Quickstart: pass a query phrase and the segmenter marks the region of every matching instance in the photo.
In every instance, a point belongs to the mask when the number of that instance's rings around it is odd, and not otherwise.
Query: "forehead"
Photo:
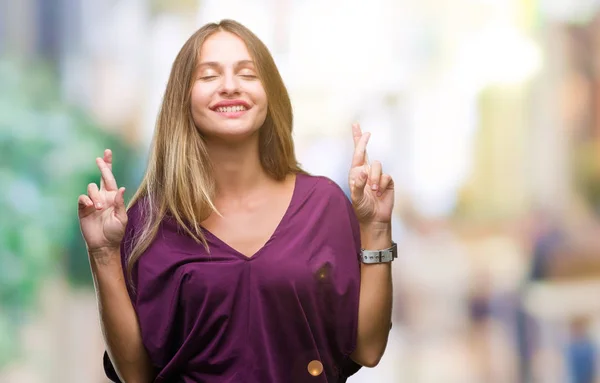
[[[211,62],[228,63],[233,63],[244,60],[252,60],[252,59],[244,41],[236,35],[225,31],[219,31],[208,37],[204,42],[200,50],[199,58],[200,62],[211,61]]]

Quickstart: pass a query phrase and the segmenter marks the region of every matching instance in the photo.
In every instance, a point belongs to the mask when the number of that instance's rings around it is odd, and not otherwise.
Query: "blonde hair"
[[[202,45],[209,36],[220,31],[233,33],[244,41],[252,58],[267,96],[268,106],[266,118],[259,132],[259,149],[261,165],[270,177],[282,181],[289,173],[303,173],[296,160],[292,135],[293,112],[289,95],[274,61],[268,49],[258,37],[242,24],[232,20],[222,20],[221,22],[204,25],[187,40],[174,61],[158,117],[150,150],[148,165],[141,184],[129,204],[128,209],[138,202],[144,224],[140,231],[136,233],[131,254],[127,262],[127,273],[130,279],[133,266],[152,243],[164,218],[169,214],[189,235],[208,249],[208,245],[199,224],[212,213],[217,211],[213,201],[215,190],[211,163],[206,146],[193,120],[191,112],[191,93],[196,65]]]

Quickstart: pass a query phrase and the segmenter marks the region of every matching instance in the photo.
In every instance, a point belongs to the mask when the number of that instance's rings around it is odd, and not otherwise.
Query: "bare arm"
[[[119,188],[112,172],[112,152],[107,148],[103,158],[96,158],[96,162],[101,174],[100,189],[94,182],[88,185],[87,194],[80,195],[78,199],[78,215],[82,234],[87,246],[90,265],[97,297],[101,326],[108,353],[119,379],[124,383],[150,383],[153,379],[152,365],[142,343],[141,333],[136,314],[128,293],[121,262],[120,245],[123,239],[128,220],[124,199],[125,188]]]
[[[360,226],[361,247],[368,250],[382,250],[388,248],[392,245],[391,232],[391,219],[394,202],[394,183],[392,177],[388,174],[384,173],[381,162],[375,161],[369,164],[366,148],[370,137],[369,133],[363,133],[358,124],[354,124],[352,128],[355,150],[349,175],[349,182],[353,207]],[[367,367],[373,367],[378,364],[385,350],[391,325],[392,303],[393,291],[392,287],[391,264],[362,264],[358,322],[357,346],[351,357],[356,362]]]
[[[151,382],[154,377],[153,368],[142,342],[140,329],[135,311],[126,288],[119,250],[105,250],[100,253],[96,252],[89,257],[99,310],[101,326],[108,354],[120,379],[124,383],[144,383]]]
[[[351,357],[357,363],[367,367],[373,367],[378,364],[386,349],[391,322],[393,289],[392,285],[391,262],[381,264],[361,264],[361,278],[357,346]],[[373,250],[382,250],[390,247],[392,242],[391,237],[391,225],[385,225],[378,228],[361,226],[361,239],[363,248]]]

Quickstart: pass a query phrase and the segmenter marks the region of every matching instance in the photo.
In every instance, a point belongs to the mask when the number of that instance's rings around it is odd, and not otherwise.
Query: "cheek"
[[[258,86],[256,90],[254,91],[255,103],[261,107],[261,109],[267,109],[267,104],[268,104],[267,100],[267,96],[262,86]]]
[[[197,84],[192,88],[191,97],[191,108],[193,113],[195,114],[204,112],[206,108],[210,105],[211,99],[211,94],[210,90],[203,86]]]

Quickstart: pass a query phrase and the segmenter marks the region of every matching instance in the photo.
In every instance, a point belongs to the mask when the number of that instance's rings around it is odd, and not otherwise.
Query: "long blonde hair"
[[[151,146],[148,164],[143,180],[129,204],[129,209],[139,200],[144,226],[135,236],[133,247],[127,263],[127,272],[130,279],[133,266],[155,238],[162,220],[169,214],[192,238],[208,247],[200,225],[216,208],[213,202],[215,187],[211,163],[206,146],[193,120],[191,112],[191,92],[194,81],[193,76],[201,48],[205,40],[215,32],[222,31],[233,33],[244,41],[253,60],[267,96],[268,108],[265,121],[259,132],[259,150],[261,164],[268,175],[277,180],[283,180],[288,174],[303,172],[296,159],[292,135],[292,106],[287,90],[270,52],[261,40],[245,26],[233,20],[223,20],[218,23],[211,23],[202,27],[189,38],[178,54],[174,62],[159,113]]]

